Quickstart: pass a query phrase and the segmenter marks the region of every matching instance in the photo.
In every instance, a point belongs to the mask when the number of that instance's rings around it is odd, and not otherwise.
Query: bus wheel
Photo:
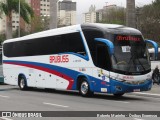
[[[87,81],[85,80],[83,80],[80,85],[80,89],[79,90],[80,94],[84,97],[92,96],[93,94],[94,93],[90,91],[90,87]]]
[[[26,90],[27,88],[26,80],[22,75],[19,79],[19,86],[20,90]]]
[[[116,97],[120,97],[124,95],[124,93],[118,93],[113,95]]]

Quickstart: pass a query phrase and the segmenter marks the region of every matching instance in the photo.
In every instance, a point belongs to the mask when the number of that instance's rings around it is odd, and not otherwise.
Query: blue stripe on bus
[[[76,71],[61,67],[53,65],[46,64],[42,63],[33,62],[21,61],[16,61],[8,60],[4,60],[3,63],[6,64],[14,64],[12,65],[16,64],[14,65],[24,66],[37,69],[42,70],[42,69],[36,68],[39,67],[43,68],[43,70],[43,71],[47,72],[49,71],[45,70],[44,69],[53,70],[51,71],[56,71],[64,75],[68,76],[74,80],[76,80],[76,76],[80,73],[78,72],[76,72]],[[76,85],[74,83],[71,89],[76,89]],[[33,67],[36,66],[37,66],[37,67]]]
[[[19,64],[19,65],[22,64],[22,65],[25,64],[29,66],[30,66],[34,65],[32,66],[42,67],[42,68],[51,70],[56,71],[65,75],[68,76],[74,80],[72,87],[69,89],[74,90],[78,89],[77,88],[77,79],[79,75],[82,75],[87,77],[88,79],[88,81],[90,85],[91,91],[97,92],[101,92],[101,88],[107,88],[107,93],[111,93],[115,94],[113,93],[133,92],[135,88],[136,89],[140,89],[142,91],[146,91],[150,89],[152,84],[151,80],[149,81],[147,81],[143,84],[137,85],[133,85],[121,82],[116,80],[110,79],[110,82],[106,82],[101,79],[102,78],[98,79],[93,77],[89,75],[84,74],[70,69],[48,64],[34,62],[20,61],[4,60],[3,63],[5,64],[9,63],[14,65]],[[116,90],[116,86],[121,86],[122,88],[122,90],[120,91]]]

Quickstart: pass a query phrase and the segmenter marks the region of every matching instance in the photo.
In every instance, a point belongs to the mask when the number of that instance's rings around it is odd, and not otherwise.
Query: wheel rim
[[[81,87],[81,93],[85,95],[86,93],[87,95],[88,89],[88,83],[86,82],[82,82]]]
[[[25,82],[23,78],[22,78],[20,82],[20,87],[23,88],[24,88],[25,84]]]

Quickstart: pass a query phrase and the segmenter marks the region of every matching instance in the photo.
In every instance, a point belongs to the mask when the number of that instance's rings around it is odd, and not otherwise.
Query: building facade
[[[40,2],[40,15],[43,16],[50,16],[50,0],[39,0]]]
[[[72,2],[71,0],[64,0],[58,3],[58,22],[59,26],[64,26],[75,25],[76,23],[76,2]]]
[[[119,6],[112,4],[114,5],[107,5],[103,7],[103,9],[96,10],[96,9],[95,5],[91,5],[90,9],[89,7],[89,12],[83,14],[83,23],[94,23],[101,22],[102,21],[104,17],[107,17],[105,16],[111,12],[111,11],[115,10],[119,10],[123,8],[124,7],[119,7]]]
[[[95,5],[91,5],[89,9],[89,12],[85,13],[84,12],[83,23],[95,23],[96,21],[96,9]]]
[[[4,34],[6,30],[6,19],[5,15],[1,13],[1,10],[0,13],[0,17],[1,15],[0,22],[0,34]],[[5,0],[0,0],[0,2],[5,2]]]
[[[100,10],[96,10],[96,22],[101,22],[103,18],[103,9],[98,9]]]
[[[76,23],[76,2],[72,2],[72,0],[62,0],[64,1],[57,2],[57,11],[58,9],[57,18],[58,18],[57,21],[58,25],[61,26],[75,25]],[[34,12],[34,15],[40,17],[42,20],[47,19],[49,20],[50,14],[50,0],[25,0],[32,8]],[[31,31],[34,26],[34,24],[29,25],[24,22],[22,18],[19,18],[19,14],[13,12],[12,15],[12,30],[15,31],[19,29],[19,24],[20,26],[20,28],[28,32],[29,31]],[[4,15],[2,15],[2,19],[0,19],[0,32],[1,34],[6,31],[6,16]],[[5,2],[5,0],[0,0],[0,2]]]

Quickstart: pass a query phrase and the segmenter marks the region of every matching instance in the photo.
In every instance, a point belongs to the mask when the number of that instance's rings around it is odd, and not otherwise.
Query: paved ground
[[[155,84],[151,87],[153,88],[149,91],[143,92],[132,93],[130,94],[135,94],[141,96],[147,96],[156,97],[160,97],[160,85]]]
[[[0,86],[0,111],[160,111],[160,86],[156,85],[153,86],[153,89],[149,92],[144,92],[147,94],[141,94],[135,93],[123,95],[125,96],[121,98],[116,98],[111,95],[97,94],[94,97],[90,98],[86,98],[82,97],[76,92],[53,91],[46,91],[42,89],[34,89],[27,91],[20,91],[18,87],[17,86],[1,85]],[[83,120],[98,120],[96,119],[103,120],[109,119],[114,120],[153,120],[159,120],[159,118],[140,118],[136,117],[132,118],[81,118],[83,117],[77,118],[70,117],[68,118],[60,118],[54,117],[56,118],[43,118],[41,119],[54,120],[65,120],[63,119],[72,120],[76,120],[74,119]],[[8,118],[5,120],[18,120],[22,118],[20,118]],[[35,119],[34,117],[34,120],[39,120],[40,118]],[[4,118],[0,118],[0,119],[4,120]],[[33,118],[28,119],[32,120]]]

